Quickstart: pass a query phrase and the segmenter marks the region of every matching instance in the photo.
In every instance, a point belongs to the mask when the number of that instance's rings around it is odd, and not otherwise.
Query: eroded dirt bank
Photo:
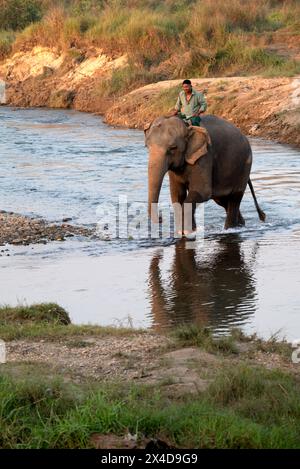
[[[162,113],[166,113],[172,107],[176,97],[178,87],[182,80],[168,80],[144,86],[121,96],[110,98],[104,97],[101,83],[109,78],[113,70],[125,67],[128,61],[126,56],[109,57],[96,48],[59,54],[55,49],[36,47],[29,51],[15,54],[0,65],[0,77],[5,83],[5,94],[1,98],[2,103],[17,106],[43,106],[61,108],[72,108],[78,110],[103,114],[108,124],[142,129],[145,124]],[[216,114],[232,121],[246,133],[250,135],[263,137],[300,146],[300,77],[292,78],[231,77],[219,78],[193,79],[194,87],[207,93],[208,113]]]
[[[300,146],[300,78],[275,78],[269,79],[258,77],[227,77],[225,78],[199,79],[192,79],[195,88],[206,92],[208,107],[207,113],[215,114],[231,121],[248,135],[263,137]],[[167,96],[166,103],[174,95],[182,80],[171,80],[145,86],[128,94],[117,102],[112,107],[105,115],[107,123],[115,125],[123,125],[141,128],[145,122],[149,121],[158,116],[161,104]]]

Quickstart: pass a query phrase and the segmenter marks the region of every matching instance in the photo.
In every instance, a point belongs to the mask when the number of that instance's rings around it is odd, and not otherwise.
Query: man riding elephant
[[[182,90],[179,94],[175,107],[173,115],[176,115],[182,119],[186,124],[196,126],[200,126],[201,119],[200,115],[205,112],[207,108],[207,104],[203,93],[198,92],[192,88],[191,80],[185,79],[182,84]]]

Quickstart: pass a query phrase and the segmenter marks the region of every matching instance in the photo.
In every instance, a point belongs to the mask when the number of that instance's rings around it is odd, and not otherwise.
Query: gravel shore
[[[29,217],[13,213],[13,212],[0,211],[0,246],[4,246],[5,244],[22,245],[27,245],[37,243],[43,243],[45,244],[50,241],[64,241],[67,237],[80,236],[88,237],[94,234],[93,230],[85,227],[77,226],[62,222],[61,224],[52,224],[42,219]]]

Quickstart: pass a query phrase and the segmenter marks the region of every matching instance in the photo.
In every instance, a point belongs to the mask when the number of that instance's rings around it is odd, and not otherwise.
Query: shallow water
[[[212,202],[205,204],[204,216],[205,224],[204,241],[200,239],[192,249],[186,249],[185,242],[118,239],[109,241],[93,240],[76,240],[24,247],[8,247],[10,256],[0,256],[1,303],[14,304],[18,302],[57,301],[69,311],[73,322],[80,323],[118,324],[160,328],[185,322],[207,324],[220,334],[237,325],[248,332],[257,332],[266,337],[276,332],[290,339],[300,339],[300,210],[300,152],[292,147],[259,140],[251,140],[254,156],[252,179],[259,202],[267,215],[267,222],[263,225],[258,219],[250,191],[246,191],[241,208],[246,221],[246,228],[223,232],[224,210]],[[146,200],[147,186],[147,156],[142,132],[135,130],[123,130],[107,127],[98,117],[73,111],[0,108],[0,170],[0,209],[40,216],[52,221],[60,221],[65,217],[71,217],[73,223],[91,225],[97,222],[97,208],[102,202],[115,202],[119,194],[127,196],[129,202]],[[163,188],[161,201],[169,200],[167,177]]]

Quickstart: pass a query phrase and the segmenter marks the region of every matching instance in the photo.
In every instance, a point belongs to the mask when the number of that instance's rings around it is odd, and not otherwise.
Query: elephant
[[[252,153],[249,141],[238,128],[226,120],[214,115],[205,115],[201,120],[201,127],[187,126],[181,119],[175,116],[164,116],[156,118],[153,122],[144,128],[145,144],[149,151],[148,176],[148,211],[152,221],[158,223],[157,205],[164,176],[168,171],[172,204],[176,204],[175,218],[179,215],[180,222],[177,226],[182,235],[196,233],[195,210],[198,204],[212,199],[226,210],[225,229],[246,225],[244,219],[240,212],[239,207],[247,185],[249,185],[260,220],[265,221],[266,215],[259,207],[250,178],[250,174],[252,163]],[[189,225],[181,220],[190,220]]]
[[[254,245],[249,258],[245,258],[239,233],[233,233],[230,238],[223,236],[210,241],[204,251],[198,247],[186,249],[186,239],[179,240],[173,247],[173,254],[169,262],[165,250],[155,250],[149,268],[149,279],[148,283],[153,327],[159,330],[184,324],[194,324],[221,329],[225,329],[247,322],[254,313],[256,306],[256,291],[253,270],[257,256],[258,242]],[[167,270],[168,276],[163,275]]]

